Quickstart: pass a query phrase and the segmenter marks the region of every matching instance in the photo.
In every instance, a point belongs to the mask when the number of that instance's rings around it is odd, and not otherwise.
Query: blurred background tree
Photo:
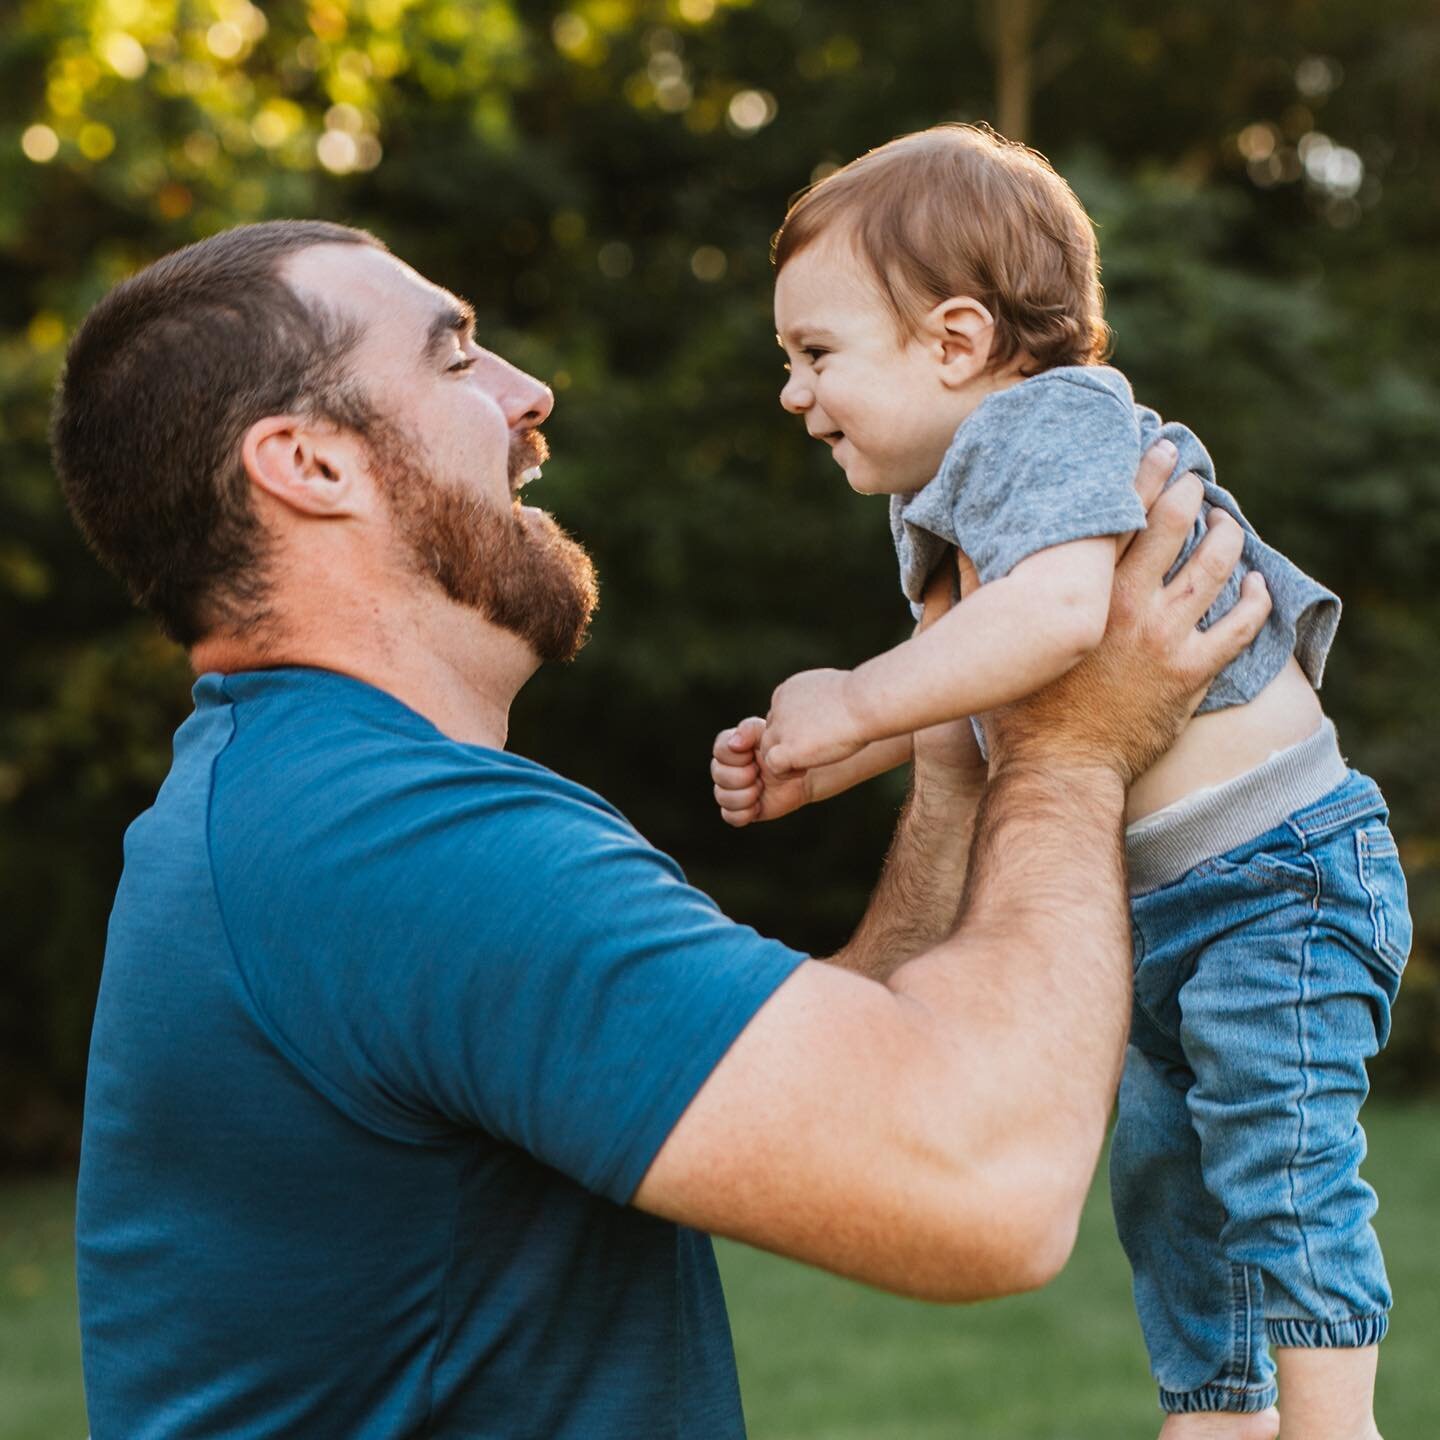
[[[170,734],[188,709],[186,667],[82,549],[60,502],[45,446],[48,402],[70,329],[110,284],[165,251],[239,221],[312,214],[369,227],[421,271],[475,302],[483,341],[554,384],[553,460],[536,496],[596,553],[605,596],[592,643],[573,666],[537,677],[516,706],[511,744],[604,792],[738,917],[821,954],[845,938],[883,851],[904,780],[894,776],[768,830],[732,834],[714,817],[705,762],[714,731],[765,705],[773,684],[798,667],[853,663],[905,632],[882,502],[853,497],[826,456],[779,407],[767,247],[792,192],[875,143],[943,119],[1002,121],[1056,161],[1098,220],[1117,358],[1143,400],[1196,428],[1261,531],[1344,595],[1346,610],[1324,697],[1351,757],[1386,787],[1411,882],[1419,941],[1378,1083],[1411,1090],[1440,1076],[1440,743],[1434,723],[1440,541],[1440,195],[1433,150],[1440,109],[1440,17],[1429,0],[1281,0],[1266,6],[1169,0],[917,0],[895,7],[840,0],[318,0],[257,6],[237,0],[28,0],[0,27],[0,642],[8,659],[0,713],[0,1165],[63,1160],[75,1147],[89,1022],[124,829],[166,773]]]

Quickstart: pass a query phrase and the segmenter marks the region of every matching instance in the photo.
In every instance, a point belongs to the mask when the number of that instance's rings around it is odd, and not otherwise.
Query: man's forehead
[[[423,339],[436,312],[456,306],[456,298],[389,252],[362,244],[321,244],[297,252],[285,262],[285,278],[296,288],[336,310],[358,317],[367,332],[385,331],[392,339],[405,332]]]

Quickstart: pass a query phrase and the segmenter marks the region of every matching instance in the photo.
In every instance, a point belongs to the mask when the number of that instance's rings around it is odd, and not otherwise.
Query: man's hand
[[[818,669],[794,675],[775,689],[759,749],[759,760],[767,775],[777,778],[848,759],[862,749],[868,741],[853,703],[853,672],[831,669]]]
[[[722,730],[715,738],[710,768],[715,798],[725,822],[738,829],[752,823],[777,819],[810,802],[809,778],[804,771],[781,777],[764,774],[756,753],[766,729],[766,720],[751,716],[732,729]]]
[[[1163,581],[1191,530],[1204,498],[1200,479],[1186,474],[1161,494],[1175,457],[1155,447],[1144,457],[1136,484],[1149,509],[1147,529],[1134,537],[1117,565],[1107,630],[1100,646],[1071,670],[1033,696],[986,715],[985,724],[993,765],[1022,755],[1039,763],[1089,761],[1113,770],[1127,786],[1168,751],[1216,675],[1256,637],[1270,611],[1270,598],[1260,575],[1247,575],[1238,602],[1224,618],[1203,632],[1195,628],[1221,592],[1240,556],[1244,535],[1235,520],[1220,510],[1211,511],[1209,533],[1169,585]]]

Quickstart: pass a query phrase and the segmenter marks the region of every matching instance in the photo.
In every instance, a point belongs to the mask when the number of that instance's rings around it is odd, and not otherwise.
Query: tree
[[[1437,604],[1430,581],[1440,513],[1440,288],[1432,283],[1439,191],[1425,154],[1440,103],[1432,83],[1440,25],[1422,0],[1197,7],[1170,0],[1051,6],[801,4],[794,0],[591,0],[517,7],[507,0],[323,0],[258,8],[241,0],[60,1],[27,7],[0,36],[0,396],[0,637],[10,662],[0,714],[0,904],[9,924],[0,1013],[0,1159],[51,1157],[73,1144],[89,1015],[124,825],[154,794],[189,687],[185,667],[86,555],[62,511],[45,452],[46,407],[68,330],[113,280],[159,253],[237,220],[309,213],[369,225],[416,267],[473,299],[488,343],[555,383],[554,457],[536,495],[596,551],[605,588],[595,639],[574,666],[533,682],[513,717],[514,746],[604,791],[737,915],[821,953],[842,940],[882,852],[902,781],[895,776],[780,826],[736,836],[713,820],[704,761],[715,729],[758,708],[794,668],[854,662],[897,638],[905,626],[881,505],[855,499],[774,402],[782,376],[771,333],[767,244],[789,196],[821,168],[939,118],[998,119],[995,66],[982,19],[1030,39],[1008,55],[1010,95],[1030,95],[1030,137],[1071,177],[1098,220],[1118,356],[1144,399],[1195,425],[1261,530],[1345,595],[1346,613],[1325,696],[1351,752],[1391,793],[1422,935],[1392,1045],[1391,1078],[1435,1076],[1440,1042],[1433,953],[1440,938],[1440,747],[1432,720]]]

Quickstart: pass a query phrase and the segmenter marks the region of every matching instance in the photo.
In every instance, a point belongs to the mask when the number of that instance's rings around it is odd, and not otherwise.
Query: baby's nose
[[[794,414],[801,414],[813,404],[813,391],[809,385],[792,375],[780,392],[780,402],[783,408]]]

